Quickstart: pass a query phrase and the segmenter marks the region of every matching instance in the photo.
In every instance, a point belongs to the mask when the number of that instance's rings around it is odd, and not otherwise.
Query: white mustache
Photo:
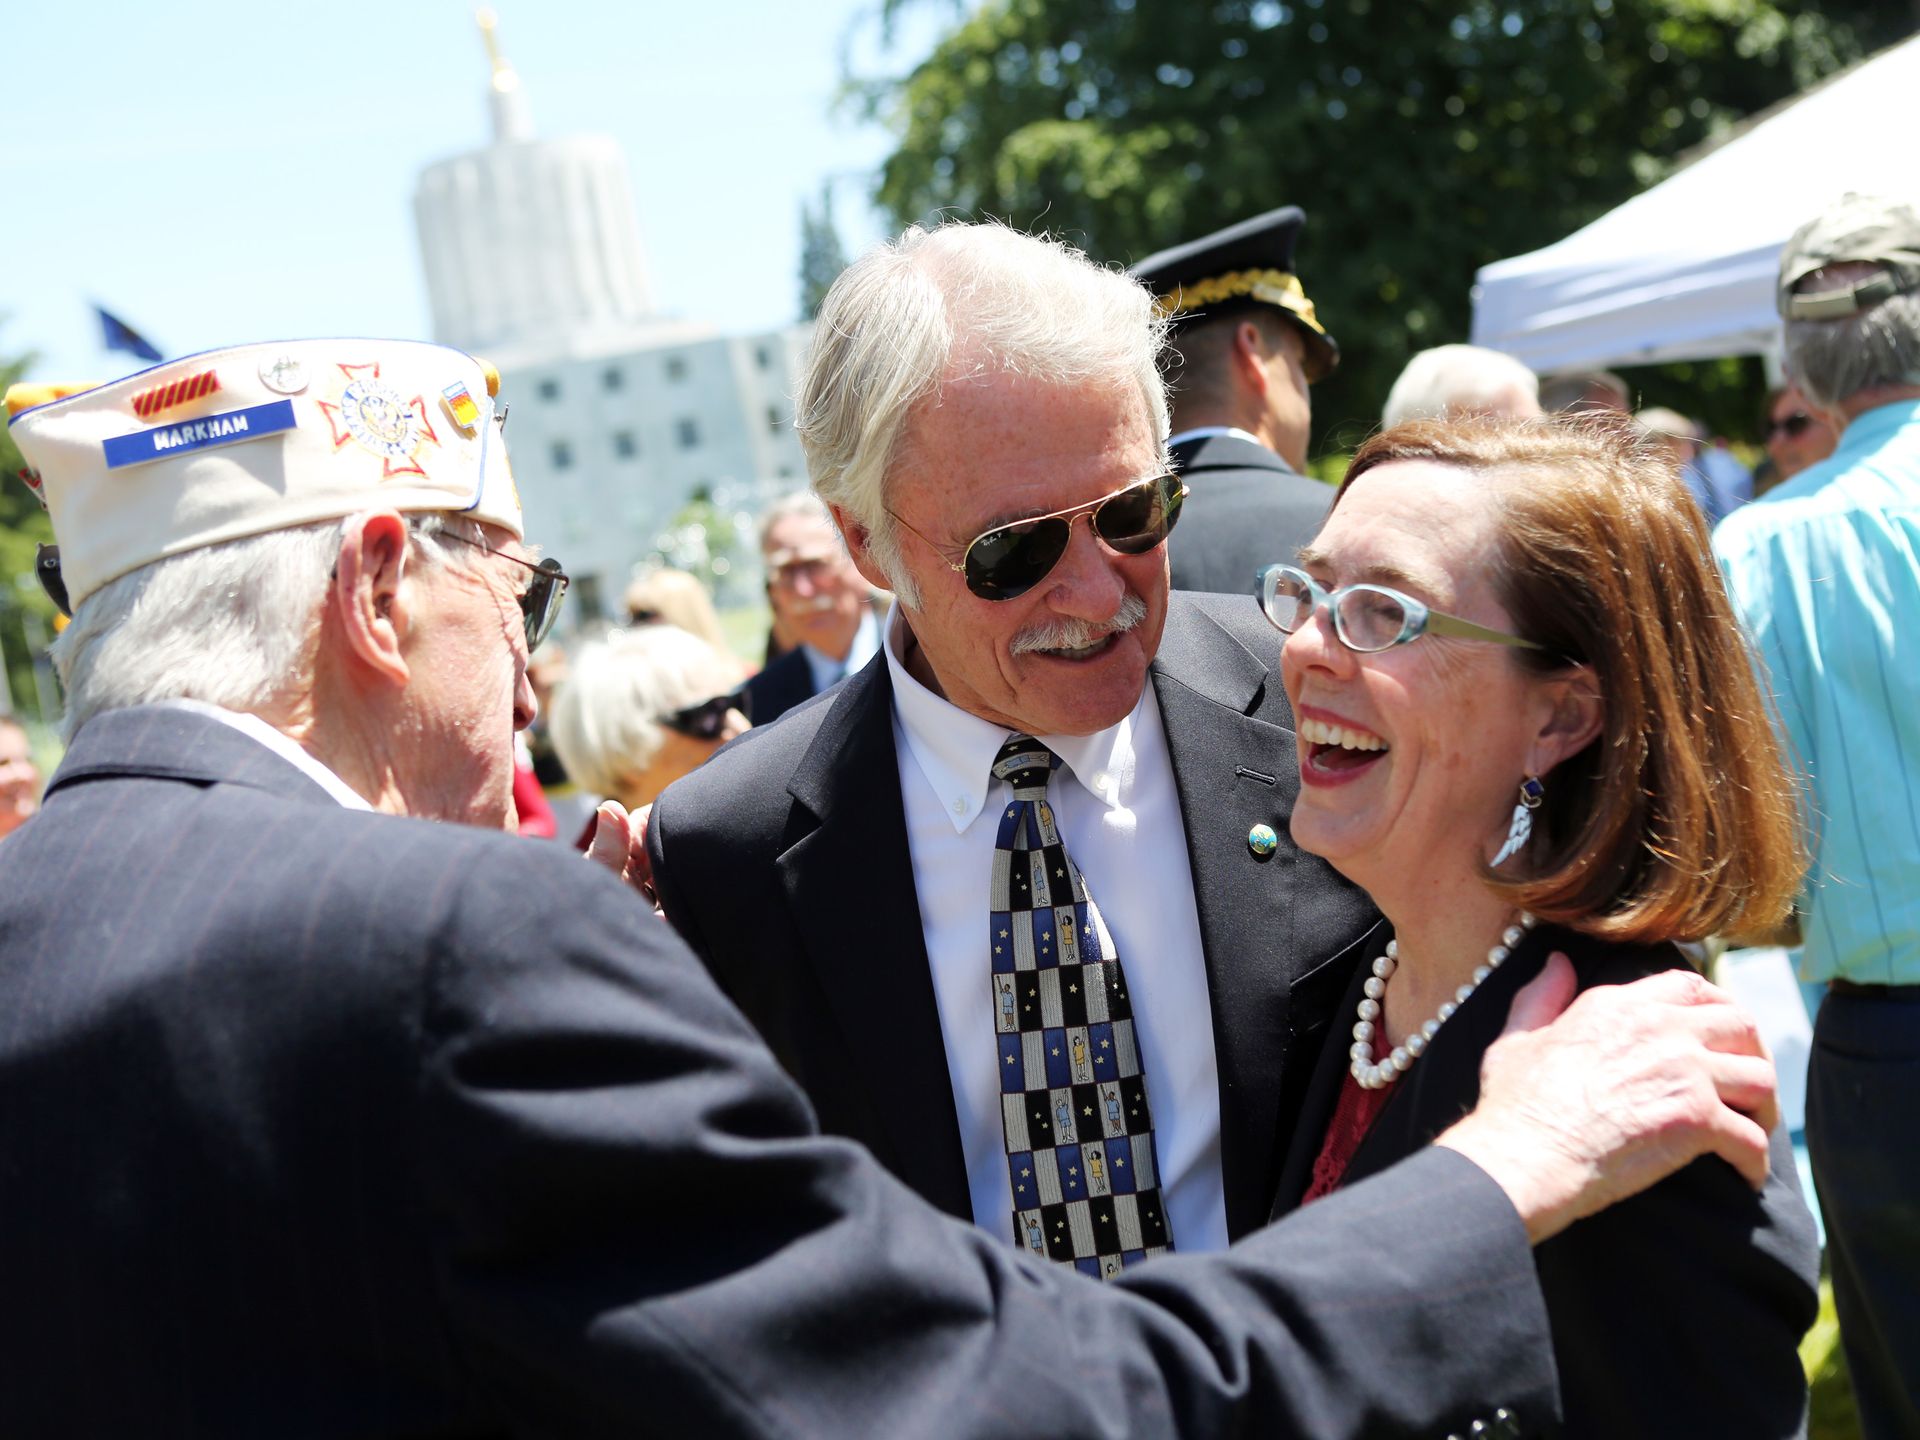
[[[1105,623],[1063,617],[1020,632],[1011,642],[1010,649],[1013,654],[1044,650],[1076,650],[1090,648],[1110,635],[1127,632],[1145,620],[1148,611],[1144,601],[1130,591],[1124,597],[1114,615]]]

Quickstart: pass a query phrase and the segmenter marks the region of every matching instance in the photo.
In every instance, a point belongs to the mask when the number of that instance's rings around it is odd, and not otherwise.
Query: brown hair
[[[1539,917],[1597,936],[1638,944],[1760,929],[1785,917],[1805,869],[1794,783],[1711,550],[1706,522],[1672,461],[1625,417],[1599,414],[1517,421],[1479,418],[1408,422],[1373,437],[1359,450],[1333,503],[1373,468],[1395,461],[1425,460],[1484,475],[1501,511],[1501,573],[1494,588],[1519,632],[1545,648],[1511,652],[1517,663],[1548,674],[1578,662],[1592,667],[1605,710],[1601,733],[1590,746],[1552,771],[1530,843],[1511,866],[1487,874],[1490,885]]]

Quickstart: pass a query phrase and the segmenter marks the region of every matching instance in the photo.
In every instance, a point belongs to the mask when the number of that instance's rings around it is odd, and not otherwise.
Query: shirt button
[[[1098,771],[1091,777],[1093,788],[1099,792],[1105,792],[1111,789],[1113,785],[1112,777],[1106,771]]]
[[[952,807],[953,813],[957,816],[964,816],[967,810],[967,801],[963,798],[956,798],[952,803]]]

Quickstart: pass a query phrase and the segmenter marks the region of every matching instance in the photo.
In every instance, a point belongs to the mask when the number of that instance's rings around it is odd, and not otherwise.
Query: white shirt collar
[[[958,708],[911,676],[901,657],[907,620],[897,604],[882,647],[892,682],[894,714],[914,758],[957,833],[965,831],[986,806],[994,757],[1011,731]],[[1081,787],[1107,808],[1124,807],[1136,775],[1135,733],[1140,707],[1153,702],[1147,686],[1132,712],[1114,725],[1089,735],[1043,735],[1035,737],[1058,755]]]
[[[1170,436],[1166,444],[1171,449],[1188,441],[1205,438],[1224,437],[1238,438],[1269,449],[1257,436],[1238,427],[1226,426],[1201,426],[1182,431]]]
[[[253,714],[233,711],[195,699],[173,698],[155,702],[160,706],[194,713],[221,723],[255,740],[300,770],[343,806],[350,809],[371,810],[372,806],[337,775],[288,736]]]
[[[812,677],[814,693],[819,693],[866,664],[880,647],[879,625],[875,618],[871,604],[863,603],[860,621],[845,657],[838,659],[805,642],[801,647],[806,655]]]

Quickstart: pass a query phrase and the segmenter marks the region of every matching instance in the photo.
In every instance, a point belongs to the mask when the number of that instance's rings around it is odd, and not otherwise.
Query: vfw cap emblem
[[[416,459],[423,444],[441,444],[429,418],[423,395],[407,399],[380,379],[379,363],[352,365],[342,363],[338,366],[346,381],[335,403],[317,402],[331,426],[335,451],[352,442],[383,458],[383,479],[402,474],[426,475]]]

